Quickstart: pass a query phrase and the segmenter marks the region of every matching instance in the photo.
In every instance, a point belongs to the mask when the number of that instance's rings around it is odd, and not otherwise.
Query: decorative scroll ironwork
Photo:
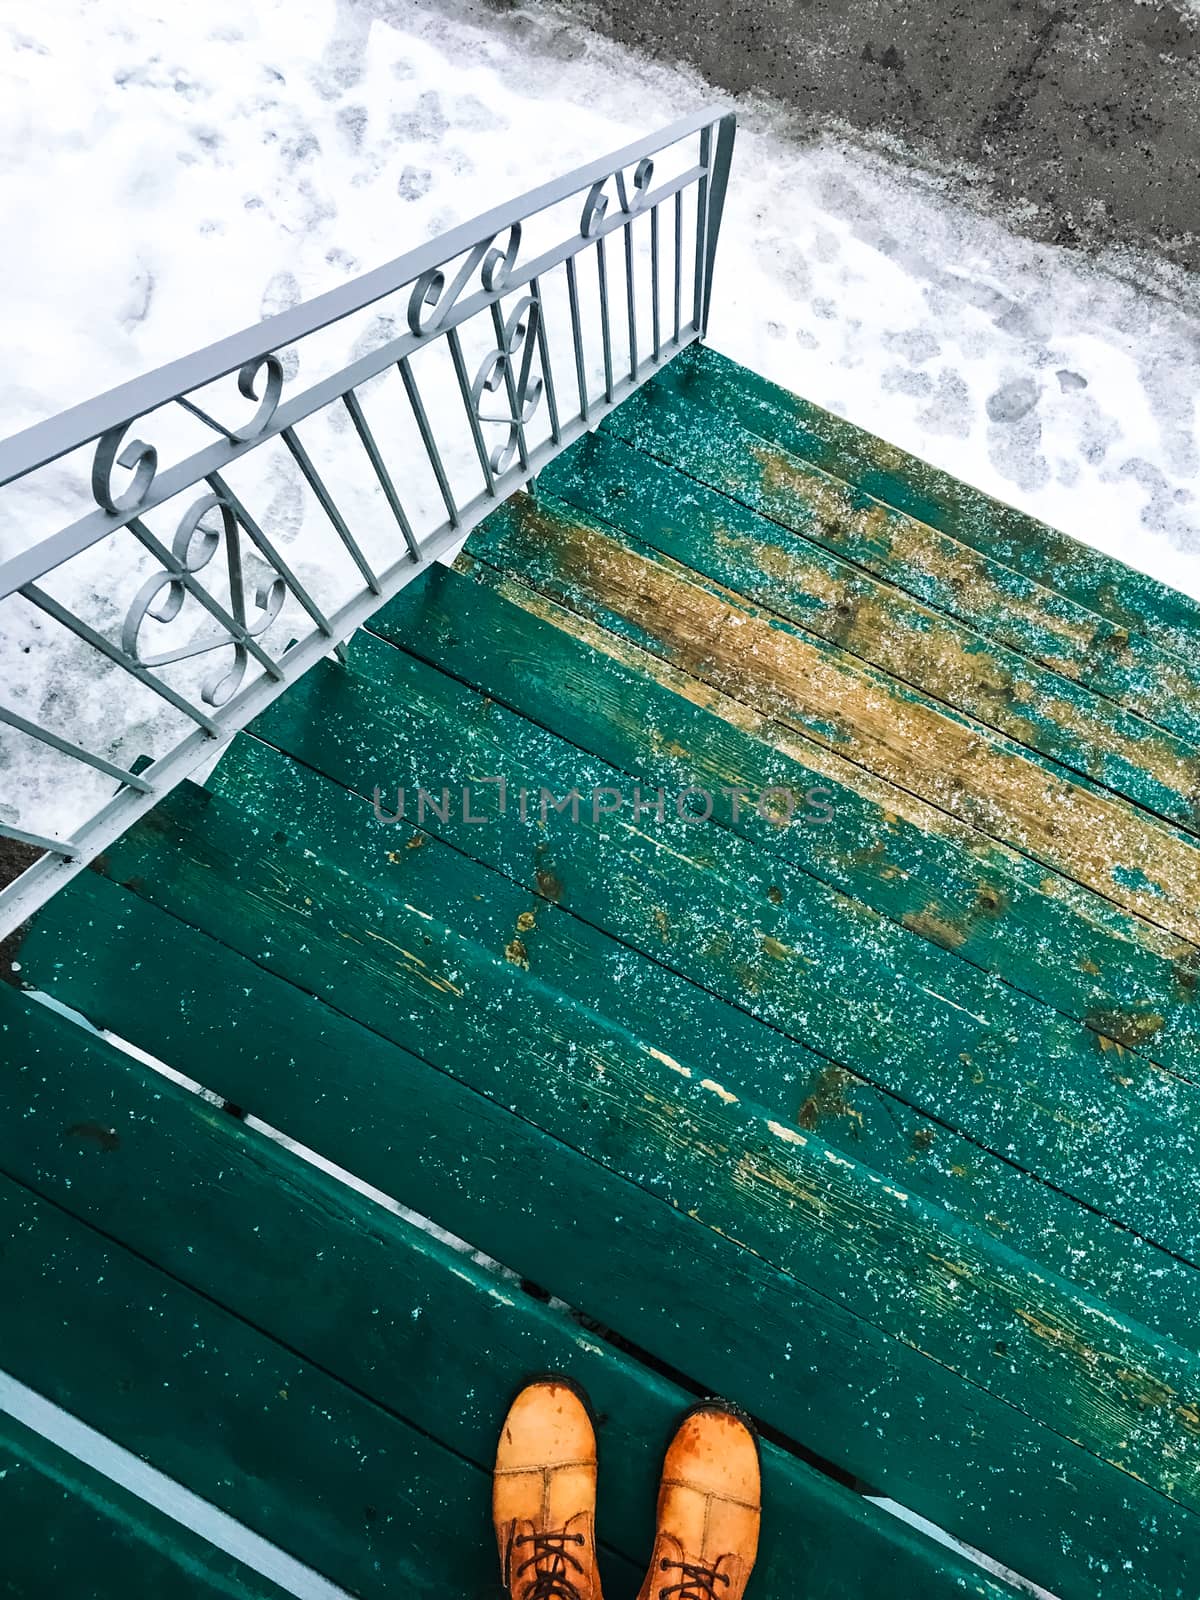
[[[489,354],[480,368],[472,387],[472,402],[479,421],[507,426],[506,440],[491,451],[490,464],[494,474],[503,472],[518,452],[523,426],[531,420],[541,400],[545,388],[543,378],[532,379],[532,365],[541,312],[539,302],[532,296],[526,296],[505,322],[498,348]],[[511,410],[505,415],[488,414],[482,408],[484,394],[496,394],[503,384],[508,395]],[[519,370],[515,364],[520,355]]]
[[[627,186],[624,171],[619,169],[593,184],[584,203],[580,227],[582,236],[589,241],[598,235],[607,213],[609,198],[604,191],[608,182],[615,181],[621,212],[631,216],[643,210],[646,205],[654,170],[654,161],[647,157],[639,161],[634,171],[631,191]]]
[[[422,336],[439,330],[478,269],[481,286],[486,293],[498,295],[504,293],[515,267],[522,236],[521,223],[515,222],[507,229],[508,235],[504,248],[496,247],[497,233],[478,242],[473,246],[447,289],[444,267],[432,268],[421,274],[414,285],[408,302],[408,325],[415,335]]]
[[[260,371],[266,369],[267,379],[262,399],[254,416],[244,427],[231,433],[230,437],[234,442],[246,443],[265,431],[273,416],[281,397],[283,378],[283,366],[276,354],[268,353],[255,360],[244,364],[238,372],[238,391],[244,397],[251,400],[258,399],[254,385]]]
[[[156,448],[140,440],[132,440],[118,456],[122,439],[130,424],[123,423],[106,432],[98,441],[93,462],[91,482],[93,495],[99,507],[113,514],[138,508],[145,502],[157,471],[158,457]],[[133,483],[120,496],[114,493],[111,481],[114,465],[134,470]]]
[[[127,421],[105,431],[98,440],[93,461],[91,481],[93,496],[99,506],[114,515],[139,509],[149,496],[158,468],[158,453],[155,447],[139,439],[131,441],[118,455],[122,440],[132,423]],[[263,396],[252,419],[240,429],[230,429],[214,419],[186,395],[176,396],[176,402],[234,444],[248,443],[263,433],[270,423],[282,396],[283,365],[275,354],[267,353],[243,363],[238,372],[237,387],[244,398],[258,400],[255,386],[259,373],[265,368],[267,375]],[[115,494],[112,485],[112,473],[115,464],[134,471],[134,481],[121,495]]]
[[[226,704],[241,685],[249,659],[246,640],[265,632],[278,616],[286,597],[286,584],[278,572],[258,585],[255,595],[258,617],[251,623],[247,609],[238,522],[232,507],[220,494],[210,493],[194,503],[183,516],[170,549],[176,565],[147,579],[138,592],[125,617],[121,638],[122,650],[142,668],[160,667],[227,647],[233,648],[233,661],[227,670],[216,669],[202,685],[202,700],[215,708]],[[185,644],[149,657],[140,651],[140,633],[147,616],[160,625],[170,625],[180,617],[189,595],[196,596],[195,576],[208,566],[223,543],[233,628],[223,627],[218,616],[219,632],[191,639]],[[208,526],[203,519],[215,510],[220,515],[220,530]]]
[[[116,794],[69,840],[55,842],[36,816],[23,831],[0,823],[0,834],[35,841],[49,853],[0,894],[0,938],[202,760],[213,741],[243,726],[435,558],[453,548],[479,520],[704,330],[734,128],[732,116],[707,111],[502,206],[353,282],[0,442],[0,488],[90,445],[92,510],[0,565],[0,607],[17,596],[92,652],[101,669],[126,675],[186,720],[189,732],[139,773],[116,763],[122,729],[105,730],[104,755],[86,749],[77,729],[51,730],[0,703],[6,735],[32,738],[116,784]],[[268,517],[263,527],[225,475],[235,460],[273,441],[289,456],[327,531],[355,568],[354,589],[336,607],[317,603],[279,549]],[[42,582],[77,555],[119,535],[149,551],[159,568],[138,587],[115,639]],[[401,332],[384,316],[377,344],[302,392],[285,394],[282,356],[315,333],[392,295],[401,296]],[[363,402],[365,383],[394,368],[441,501],[421,522],[406,499],[405,476],[385,459],[391,436],[374,430]],[[339,485],[320,470],[300,435],[307,420],[335,405],[353,426],[340,437],[338,465],[366,473],[395,542],[368,560]],[[443,460],[445,409],[426,405],[416,375],[415,353],[437,343],[451,364],[479,473],[473,484],[458,481],[460,462]],[[204,441],[187,459],[164,462],[154,439],[156,413],[177,406],[204,425]],[[577,209],[578,229],[534,256],[528,220],[561,203]],[[208,411],[210,387],[231,377],[253,413],[234,425]],[[207,655],[219,658],[194,698],[161,672],[172,664]],[[284,646],[269,633],[289,594],[312,624],[310,632]],[[149,527],[154,511],[179,496],[193,500],[167,545]],[[489,353],[469,367],[460,328],[479,317],[489,326]],[[671,239],[667,295],[674,322],[661,316],[660,209],[666,204]],[[551,351],[560,340],[579,398],[557,396]],[[585,254],[595,260],[597,302],[581,295],[577,266]],[[621,335],[610,300],[622,283],[628,362],[615,360]],[[635,224],[648,213],[649,261],[634,243]],[[605,253],[612,234],[623,244],[624,272]],[[263,577],[252,583],[243,559],[245,539]],[[694,233],[684,229],[684,195],[693,196]],[[678,155],[669,178],[660,151]],[[638,310],[649,311],[649,350]],[[591,367],[600,349],[604,383]]]

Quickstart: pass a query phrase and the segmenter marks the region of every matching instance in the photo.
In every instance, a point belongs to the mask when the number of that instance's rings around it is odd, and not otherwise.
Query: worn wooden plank
[[[1200,910],[1194,893],[1200,870],[1200,846],[1191,838],[1080,778],[1068,778],[1038,757],[948,710],[937,708],[882,673],[839,654],[777,618],[669,562],[633,549],[584,514],[519,496],[500,509],[472,535],[481,555],[513,571],[548,595],[645,647],[703,682],[894,783],[1192,943],[1200,943]]]
[[[284,1591],[9,1415],[0,1413],[0,1534],[4,1543],[0,1568],[0,1594],[14,1600],[38,1600],[53,1595],[105,1600],[158,1600],[165,1595],[198,1600],[283,1600]]]
[[[567,1370],[585,1384],[597,1410],[600,1453],[606,1465],[600,1526],[606,1581],[614,1593],[633,1593],[652,1542],[658,1447],[692,1395],[422,1229],[369,1203],[240,1123],[214,1117],[202,1102],[114,1051],[99,1048],[74,1027],[23,1001],[26,1060],[13,1091],[25,1095],[20,1167],[48,1193],[208,1295],[287,1335],[292,1347],[467,1457],[485,1476],[494,1454],[496,1429],[515,1387],[530,1371]],[[849,1490],[776,1446],[765,1446],[768,1515],[757,1576],[764,1593],[788,1594],[798,1537],[803,1539],[813,1596],[839,1597],[847,1584],[888,1583],[891,1594],[970,1594],[997,1600],[1010,1591],[919,1535],[914,1536]],[[338,1063],[324,1050],[316,1080],[334,1092],[347,1061],[367,1059],[381,1077],[387,1112],[370,1126],[389,1149],[404,1142],[395,1114],[398,1091],[420,1106],[428,1068],[207,940],[197,940],[206,957],[239,976],[239,991],[270,1028],[303,1031],[319,1019],[317,1037],[351,1047]],[[257,1049],[224,1006],[217,1032],[239,1063],[240,1086],[262,1095]],[[99,1151],[80,1139],[62,1149],[60,1129],[85,1117],[121,1137],[120,1150]],[[459,1537],[491,1554],[486,1518],[473,1522],[465,1505],[460,1510]],[[432,1577],[445,1570],[441,1551],[431,1543],[425,1555]],[[268,1051],[267,1082],[279,1071],[281,1056]],[[10,997],[0,994],[0,1014],[19,1015]],[[360,1093],[374,1081],[359,1070],[352,1087]],[[435,1119],[422,1127],[426,1135],[444,1134]],[[294,1293],[298,1272],[307,1292]],[[122,1168],[136,1162],[135,1181]]]
[[[1064,1593],[1109,1592],[1101,1568],[1116,1552],[1103,1527],[1120,1526],[1121,1560],[1133,1560],[1135,1576],[1121,1575],[1122,1593],[1137,1592],[1142,1520],[1153,1519],[1155,1562],[1168,1570],[1195,1538],[1177,1503],[1050,1430],[1048,1419],[1189,1497],[1192,1468],[1186,1376],[1197,1358],[1150,1334],[876,1177],[811,1134],[777,1122],[713,1081],[698,1081],[576,1008],[568,1015],[522,968],[442,927],[433,912],[324,867],[301,848],[290,855],[220,801],[210,798],[195,829],[172,803],[163,830],[141,829],[121,843],[110,865],[265,965],[435,1059],[541,1128],[630,1185],[591,1216],[585,1188],[571,1202],[572,1249],[555,1240],[548,1288],[576,1274],[588,1310],[603,1268],[597,1255],[582,1250],[576,1230],[619,1219],[641,1240],[635,1193],[651,1194],[680,1226],[669,1250],[652,1247],[653,1272],[630,1275],[625,1251],[616,1265],[622,1280],[670,1319],[676,1349],[698,1298],[718,1313],[732,1282],[724,1268],[737,1262],[761,1287],[785,1290],[784,1336],[796,1351],[825,1350],[836,1329],[836,1364],[811,1370],[818,1392],[778,1382],[776,1361],[760,1366],[742,1346],[732,1357],[738,1391],[771,1398],[766,1410],[789,1432],[797,1403],[815,1408],[814,1424],[826,1438],[834,1390],[870,1371],[869,1399],[838,1458],[863,1446],[863,1431],[884,1433],[868,1447],[886,1453],[902,1432],[927,1442],[907,1472],[943,1474],[959,1450],[956,1501],[938,1521],[971,1522],[961,1499],[983,1495],[991,1522],[1002,1508],[981,1451],[1002,1468],[1003,1527],[983,1543],[1003,1554]],[[443,1148],[438,1165],[452,1188],[484,1146],[465,1128],[461,1157]],[[697,1238],[706,1250],[732,1251],[718,1274],[697,1270]],[[509,1176],[485,1162],[490,1202],[471,1214],[484,1219]],[[1089,1551],[1052,1549],[1064,1515]],[[643,1348],[662,1345],[661,1322],[643,1305]],[[760,1319],[747,1300],[737,1340],[752,1340]],[[915,1506],[925,1512],[940,1492],[923,1483]],[[1046,1505],[1060,1480],[1071,1507]],[[890,1386],[886,1417],[880,1409],[880,1385]],[[1008,1407],[981,1423],[992,1402]]]
[[[650,967],[637,953],[563,910],[467,860],[428,834],[414,833],[422,844],[406,853],[406,883],[422,903],[437,902],[442,920],[491,950],[505,950],[519,937],[530,969],[564,1006],[581,1005],[635,1035],[657,1039],[656,1049],[707,1077],[847,1149],[868,1166],[1175,1340],[1195,1348],[1200,1316],[1200,1272],[1082,1206],[938,1121],[872,1086],[661,967]],[[43,910],[20,948],[21,976],[134,1043],[202,1080],[211,1077],[212,1061],[223,1059],[243,1028],[276,1038],[281,1024],[267,1013],[265,996],[251,1016],[227,1017],[229,993],[258,995],[238,960],[105,879],[90,874]],[[230,778],[244,798],[264,788],[278,801],[296,843],[321,836],[331,824],[327,811],[299,790],[292,792],[252,757],[264,747],[245,745]],[[263,1109],[259,1061],[221,1086],[228,1098],[292,1125],[296,1063],[307,1058],[301,1034],[286,1037],[287,1072]],[[296,1137],[328,1140],[326,1096],[317,1098],[317,1121]],[[292,819],[304,811],[315,831],[296,835]],[[332,833],[340,860],[348,859],[335,819]],[[169,989],[159,982],[160,965],[174,975]],[[157,952],[153,966],[140,961],[146,949]]]
[[[4,1176],[0,1181],[0,1223],[5,1241],[0,1276],[6,1303],[21,1310],[0,1320],[0,1363],[4,1369],[338,1584],[364,1596],[393,1594],[398,1583],[415,1594],[489,1596],[495,1591],[494,1551],[460,1536],[465,1519],[487,1528],[488,1477],[241,1320],[25,1187]],[[60,1130],[61,1144],[103,1145],[84,1127]],[[305,1294],[310,1274],[292,1259],[292,1296]],[[325,1305],[322,1312],[336,1321],[337,1306]]]
[[[425,826],[693,981],[1146,1236],[1194,1261],[1200,1245],[1190,1199],[1197,1169],[1197,1088],[1131,1052],[1114,1057],[1096,1032],[1058,1014],[719,828],[601,816],[526,812],[513,805],[486,826],[466,823],[453,807],[445,823],[428,813]],[[268,712],[259,726],[283,749],[364,795],[400,782],[450,783],[496,771],[561,797],[575,785],[587,793],[612,786],[620,775],[535,726],[380,643],[362,639],[351,671],[314,674]],[[386,854],[388,843],[343,823],[347,851]],[[264,815],[281,803],[267,794]]]
[[[1104,619],[931,527],[760,437],[742,425],[735,414],[717,414],[690,401],[672,384],[639,394],[612,431],[636,449],[665,461],[694,480],[717,489],[797,534],[903,590],[919,601],[1066,675],[1095,648],[1098,629],[1102,640],[1110,629]]]
[[[1157,1060],[1188,1077],[1200,1056],[1200,1020],[1194,1000],[1200,952],[1039,865],[762,717],[485,563],[463,554],[457,571],[439,569],[376,616],[372,629],[652,788],[664,783],[673,793],[698,784],[712,794],[715,818],[793,865],[1130,1048],[1148,1048]],[[818,821],[808,806],[788,828],[764,818],[752,802],[733,807],[732,791],[754,796],[779,785],[800,797],[820,789],[829,817]]]
[[[686,1060],[697,1077],[710,1077],[845,1148],[876,1170],[1184,1344],[1193,1344],[1200,1319],[1200,1276],[1193,1268],[1080,1206],[972,1141],[715,998],[561,909],[471,862],[429,835],[414,833],[419,850],[406,850],[406,883],[422,899],[442,895],[443,919],[489,949],[505,950],[519,938],[531,970],[565,1002],[586,1006],[633,1033],[659,1039],[657,1049]],[[227,1049],[219,1020],[232,984],[209,950],[191,950],[178,929],[142,901],[124,905],[122,890],[90,876],[43,911],[21,947],[21,975],[134,1042],[172,1062],[186,1052],[188,1072],[204,1072],[207,1056]],[[311,787],[289,786],[274,750],[243,740],[226,761],[226,782],[247,811],[268,799],[298,844],[330,839],[340,862],[352,860],[346,828],[359,829],[347,809],[314,800]],[[203,970],[209,981],[192,979],[166,1002],[166,1022],[126,974],[140,949],[171,950],[172,970]],[[226,1092],[241,1105],[245,1085]],[[371,868],[366,850],[359,870]]]
[[[1200,750],[1079,683],[938,612],[741,504],[613,437],[598,434],[552,464],[539,478],[539,497],[548,494],[617,528],[638,547],[655,550],[901,681],[1073,772],[1195,832],[1200,791]]]
[[[713,430],[712,410],[723,418],[732,415],[757,436],[914,518],[1108,622],[1096,637],[1097,652],[1079,666],[1098,675],[1097,687],[1144,702],[1147,715],[1153,711],[1155,694],[1184,695],[1193,736],[1199,707],[1193,664],[1200,641],[1200,602],[991,497],[707,349],[696,348],[665,368],[654,387],[683,394],[709,411],[702,430]],[[612,418],[618,429],[638,408],[625,403]]]
[[[443,1595],[448,1582],[465,1595],[490,1595],[494,1589],[493,1562],[460,1538],[464,1516],[487,1520],[487,1478],[344,1388],[307,1363],[24,1187],[0,1178],[0,1211],[5,1237],[0,1283],[21,1314],[0,1320],[0,1360],[8,1371],[339,1584],[362,1596],[393,1594],[398,1583],[418,1594]],[[441,1571],[429,1571],[429,1549],[444,1552]]]

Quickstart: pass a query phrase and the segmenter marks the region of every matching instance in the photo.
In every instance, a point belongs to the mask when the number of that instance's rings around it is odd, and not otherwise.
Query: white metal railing
[[[341,287],[0,442],[0,508],[23,542],[0,567],[0,832],[31,864],[0,892],[1,938],[169,790],[438,556],[449,552],[483,516],[705,330],[734,132],[734,115],[709,110],[534,190]],[[319,374],[306,388],[295,383],[301,369]]]

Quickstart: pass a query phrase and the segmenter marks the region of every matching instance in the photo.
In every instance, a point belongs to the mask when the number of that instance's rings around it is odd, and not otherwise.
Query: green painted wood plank
[[[599,433],[549,466],[539,479],[538,492],[597,517],[641,548],[651,548],[811,633],[1062,767],[1194,832],[1200,796],[1200,749],[1126,710],[1088,688],[939,613],[722,494],[615,438]]]
[[[21,1314],[0,1320],[0,1361],[6,1370],[334,1581],[362,1596],[394,1594],[397,1584],[418,1594],[444,1595],[447,1583],[466,1596],[494,1593],[493,1561],[460,1538],[464,1518],[487,1518],[487,1479],[289,1352],[20,1185],[1,1179],[0,1210],[5,1240],[0,1283]],[[430,1573],[427,1554],[434,1547],[445,1556],[441,1571]]]
[[[469,862],[429,835],[413,834],[423,843],[405,854],[405,892],[421,903],[437,903],[442,920],[489,949],[505,950],[517,928],[530,968],[562,1005],[584,1005],[635,1035],[657,1039],[656,1048],[700,1078],[712,1078],[851,1152],[878,1173],[937,1204],[1135,1318],[1194,1349],[1200,1318],[1200,1272],[1111,1223],[938,1122],[870,1086],[732,1007],[716,1007],[711,996],[602,933],[572,915]],[[226,1017],[228,995],[249,989],[237,963],[151,906],[90,874],[44,908],[20,948],[21,976],[123,1037],[202,1080],[225,1053],[242,1021]],[[266,785],[290,820],[303,808],[318,829],[326,829],[326,811],[298,789],[289,793],[254,756],[264,747],[246,744],[237,787]],[[304,1054],[300,1038],[288,1038],[281,1104],[275,1091],[264,1117],[293,1116],[294,1073]],[[263,1090],[255,1066],[246,1081],[222,1082],[222,1092],[236,1103],[260,1106]],[[273,1036],[279,1028],[261,1009],[244,1023]],[[320,1140],[329,1133],[321,1121],[295,1136]],[[175,975],[168,994],[159,987],[160,962]],[[157,952],[153,965],[140,959],[147,949]]]
[[[287,1336],[293,1348],[459,1452],[486,1473],[494,1454],[496,1429],[514,1389],[530,1371],[567,1370],[586,1385],[599,1416],[605,1580],[614,1593],[632,1593],[653,1540],[652,1518],[661,1444],[691,1395],[417,1227],[370,1204],[289,1153],[118,1053],[98,1046],[71,1023],[0,993],[0,1016],[20,1017],[25,1044],[12,1092],[24,1108],[21,1169],[57,1199],[198,1289]],[[799,1540],[816,1597],[845,1594],[845,1586],[887,1583],[889,1593],[1002,1596],[1010,1592],[787,1453],[768,1443],[764,1455],[768,1514],[756,1583],[764,1595],[789,1596]],[[419,1104],[427,1067],[303,997],[274,981],[222,948],[200,939],[208,958],[239,973],[238,992],[258,1007],[270,1032],[321,1018],[321,1033],[351,1045],[351,1059],[367,1058]],[[223,1046],[241,1058],[247,1087],[260,1093],[259,1052],[247,1039],[243,1014],[241,1036],[226,1021]],[[63,1149],[60,1130],[85,1119],[120,1133],[119,1153],[79,1140]],[[490,1529],[473,1496],[460,1512],[459,1537],[491,1555]],[[433,1543],[425,1557],[435,1580],[444,1557]]]
[[[475,558],[460,556],[458,570],[439,569],[373,618],[372,630],[618,768],[650,789],[664,784],[673,793],[698,784],[714,796],[714,818],[800,869],[871,906],[885,916],[1129,1047],[1141,1048],[1186,1077],[1200,1058],[1200,1020],[1194,1000],[1200,953],[1063,879],[1050,879],[1040,866],[851,767],[724,697]],[[747,802],[734,809],[729,789],[755,796],[778,784],[800,797],[820,788],[829,818],[780,827]]]
[[[1200,854],[1196,840],[1078,777],[1069,777],[1034,754],[907,689],[901,684],[662,557],[640,552],[579,511],[517,496],[494,514],[473,533],[473,550],[591,620],[658,655],[695,678],[969,824],[1191,943],[1200,943],[1200,912],[1195,893]]]
[[[284,1591],[10,1416],[0,1413],[0,1595],[15,1600],[44,1600],[51,1595],[93,1600],[158,1600],[167,1594],[190,1600],[282,1600]]]
[[[1080,1592],[1077,1545],[1060,1575],[1045,1533],[1027,1545],[1058,1480],[1072,1498],[1087,1478],[1086,1502],[1104,1524],[1120,1523],[1122,1560],[1139,1545],[1142,1517],[1154,1518],[1156,1560],[1175,1561],[1183,1547],[1167,1532],[1180,1508],[1121,1470],[1106,1479],[1099,1459],[1053,1435],[1046,1418],[1138,1461],[1182,1496],[1191,1471],[1184,1372],[1197,1358],[1143,1331],[881,1180],[813,1135],[776,1122],[714,1082],[696,1082],[578,1008],[569,1014],[519,966],[477,950],[425,908],[378,892],[300,851],[266,844],[262,827],[219,800],[186,795],[159,809],[159,824],[122,840],[108,867],[270,967],[390,1036],[400,1038],[519,1108],[519,1115],[631,1183],[599,1216],[630,1221],[633,1189],[653,1194],[683,1226],[671,1251],[654,1250],[644,1289],[680,1329],[693,1326],[675,1292],[680,1277],[710,1303],[729,1294],[730,1278],[696,1271],[692,1247],[732,1248],[732,1261],[787,1292],[786,1337],[818,1349],[845,1310],[853,1321],[835,1372],[818,1365],[820,1418],[828,1420],[832,1391],[869,1358],[868,1415],[889,1434],[915,1428],[933,1444],[907,1471],[944,1472],[957,1449],[976,1459],[973,1485],[959,1467],[957,1496],[984,1493],[996,1515],[994,1475],[978,1466],[978,1452],[1003,1448],[1006,1525],[982,1543],[1011,1561],[1014,1542],[1029,1559],[1014,1564],[1065,1593]],[[765,1411],[788,1429],[795,1392],[775,1381],[776,1366],[737,1361],[737,1386],[773,1396]],[[560,1247],[561,1265],[585,1278],[581,1303],[589,1311],[599,1262]],[[918,1367],[880,1417],[878,1381],[915,1360]],[[1097,1532],[1089,1532],[1087,1593],[1103,1582]],[[1002,1407],[983,1431],[967,1416],[994,1402]],[[572,1231],[591,1219],[582,1192],[570,1211]],[[927,1483],[908,1503],[925,1512],[938,1495]],[[996,1391],[1024,1394],[1041,1424]],[[507,1174],[487,1171],[494,1190],[476,1216],[489,1209]],[[640,1323],[642,1347],[655,1349],[655,1329]],[[199,808],[191,821],[177,810],[185,799]],[[941,1426],[947,1403],[957,1412],[953,1427]],[[1142,1463],[1139,1440],[1156,1437]],[[1066,1447],[1070,1462],[1046,1459]],[[563,1281],[553,1263],[548,1288]]]
[[[1068,672],[1109,635],[1112,627],[1095,614],[953,538],[808,463],[743,426],[736,412],[716,412],[692,399],[673,382],[638,392],[609,431],[635,448],[670,464],[697,482],[713,487],[794,533],[890,583],[935,610],[952,617],[1059,672]]]
[[[1198,1089],[1131,1052],[1115,1062],[1097,1033],[1043,1006],[723,830],[673,820],[641,828],[628,819],[547,813],[546,824],[512,806],[485,826],[465,823],[452,807],[445,823],[428,813],[425,828],[561,904],[659,962],[1192,1262],[1200,1245],[1190,1195],[1197,1167]],[[611,787],[620,774],[445,676],[373,639],[358,640],[351,670],[313,673],[256,725],[274,743],[362,795],[417,781],[455,788],[469,777],[498,772],[555,794]],[[319,835],[307,809],[319,803],[315,795],[285,802],[267,790],[258,814],[293,815],[315,851],[331,849],[333,801],[327,804]],[[343,820],[337,835],[348,862],[369,860],[376,874],[391,846],[384,828]]]
[[[734,414],[743,426],[806,462],[934,528],[1109,622],[1096,641],[1100,648],[1090,666],[1118,693],[1145,694],[1150,707],[1154,674],[1167,672],[1158,690],[1188,689],[1189,716],[1197,713],[1196,680],[1192,668],[1200,641],[1199,602],[987,495],[778,386],[709,349],[695,348],[664,370],[655,387],[672,388],[723,414]],[[1172,652],[1180,659],[1173,668],[1160,652]],[[1181,665],[1186,676],[1173,676]]]
[[[0,1178],[0,1222],[5,1242],[0,1271],[5,1301],[21,1310],[0,1320],[0,1367],[352,1593],[367,1596],[393,1594],[399,1584],[415,1594],[489,1596],[495,1591],[494,1548],[461,1539],[463,1521],[487,1528],[488,1477],[234,1316],[19,1183]],[[293,1260],[292,1294],[304,1295],[309,1278]],[[70,1126],[58,1134],[85,1144],[98,1142]],[[322,1308],[336,1320],[337,1305]]]

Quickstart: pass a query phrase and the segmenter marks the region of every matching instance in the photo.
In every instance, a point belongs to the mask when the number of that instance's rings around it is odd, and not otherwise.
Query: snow
[[[3,215],[0,435],[343,282],[497,203],[717,98],[693,73],[642,62],[617,46],[537,9],[496,15],[485,28],[455,12],[377,0],[212,0],[188,7],[143,0],[47,0],[0,23],[0,193]],[[718,349],[1077,536],[1200,596],[1196,501],[1200,456],[1196,409],[1200,322],[1194,283],[1145,259],[1088,260],[1072,251],[1028,243],[930,177],[841,141],[796,144],[772,107],[744,104],[720,251],[710,340]],[[114,678],[20,601],[2,619],[6,702],[118,761],[167,749],[188,724],[121,680],[127,726],[113,727]],[[265,449],[242,476],[263,524],[327,605],[354,576],[302,492],[294,466]],[[15,734],[0,736],[0,820],[44,831],[72,829],[111,789]],[[111,633],[154,564],[125,537],[108,541],[61,576],[59,589]],[[0,558],[28,545],[86,507],[86,484],[73,459],[48,473],[33,498],[0,493]],[[326,339],[327,359],[341,362],[387,334],[388,321],[363,317]],[[193,691],[215,658],[173,667],[172,683]],[[317,444],[336,460],[347,419],[327,419]],[[290,606],[268,637],[279,645],[300,629]],[[422,506],[436,505],[436,485],[412,489]]]

